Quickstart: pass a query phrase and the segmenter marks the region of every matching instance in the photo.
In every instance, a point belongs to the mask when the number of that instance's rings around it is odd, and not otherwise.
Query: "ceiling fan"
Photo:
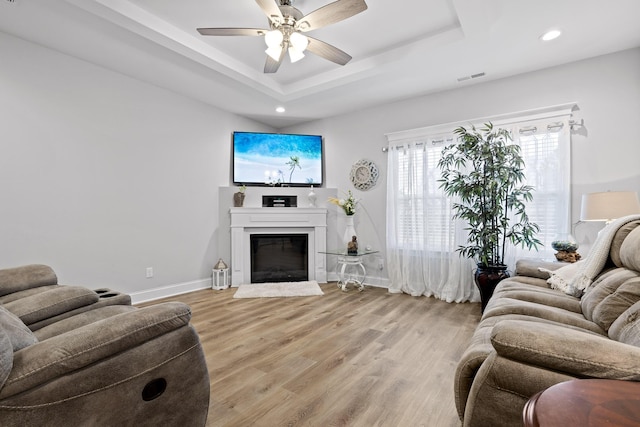
[[[264,36],[267,47],[267,57],[263,73],[276,73],[287,51],[292,63],[302,59],[306,50],[340,65],[344,65],[352,59],[347,53],[329,44],[314,38],[302,34],[346,19],[368,9],[364,0],[338,0],[328,4],[306,15],[291,5],[291,0],[255,0],[269,19],[269,29],[245,28],[198,28],[197,30],[201,35],[224,36]]]

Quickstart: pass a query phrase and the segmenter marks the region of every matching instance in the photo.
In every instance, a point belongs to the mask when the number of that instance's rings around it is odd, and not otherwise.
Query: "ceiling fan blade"
[[[263,29],[249,28],[198,28],[197,30],[201,35],[218,36],[261,36],[270,30]]]
[[[329,44],[314,38],[307,36],[309,40],[309,43],[306,50],[328,60],[340,65],[344,65],[348,63],[352,58],[350,55],[339,49]]]
[[[337,0],[318,9],[306,15],[297,21],[296,28],[303,32],[314,30],[338,22],[353,16],[367,9],[367,6],[364,0]]]
[[[284,19],[279,7],[279,0],[256,0],[256,1],[260,7],[272,23],[273,22],[282,22]]]
[[[272,58],[271,56],[267,55],[265,64],[264,69],[264,73],[276,73],[279,68],[282,62],[285,55],[286,49],[283,48],[280,55],[279,59],[277,61]]]

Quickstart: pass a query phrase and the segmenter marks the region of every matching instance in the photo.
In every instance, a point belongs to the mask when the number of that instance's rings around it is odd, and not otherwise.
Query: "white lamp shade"
[[[276,61],[279,61],[283,48],[280,46],[276,46],[274,47],[270,47],[264,51],[268,54],[268,55]]]
[[[270,48],[273,48],[280,47],[284,37],[281,31],[277,30],[271,30],[273,31],[268,31],[265,35],[265,41],[266,45]]]
[[[291,62],[292,63],[294,63],[300,60],[305,57],[304,53],[303,53],[292,46],[288,48],[288,50]]]
[[[584,194],[582,197],[580,221],[608,221],[630,215],[640,213],[640,202],[636,192],[628,191],[621,191],[617,192],[603,192]]]
[[[309,43],[309,41],[307,37],[298,32],[293,32],[290,36],[290,43],[298,52],[302,53],[307,47]]]

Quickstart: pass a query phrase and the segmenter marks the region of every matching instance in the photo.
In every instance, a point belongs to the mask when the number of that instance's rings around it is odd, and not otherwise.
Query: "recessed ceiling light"
[[[559,29],[553,29],[546,32],[540,36],[540,39],[544,41],[550,41],[555,39],[559,37],[562,33]]]
[[[276,108],[276,112],[280,113],[284,113],[286,111],[284,107],[280,106]]]

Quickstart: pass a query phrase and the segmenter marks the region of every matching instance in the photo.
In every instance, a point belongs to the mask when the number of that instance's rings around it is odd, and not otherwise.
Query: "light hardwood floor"
[[[453,378],[456,365],[480,318],[480,304],[450,304],[431,298],[389,294],[385,289],[368,287],[361,293],[354,290],[343,292],[333,283],[321,285],[325,296],[288,298],[232,299],[235,289],[220,291],[204,290],[168,299],[188,303],[193,311],[192,323],[200,335],[210,373],[211,391],[208,426],[395,426],[460,426],[453,400]]]

